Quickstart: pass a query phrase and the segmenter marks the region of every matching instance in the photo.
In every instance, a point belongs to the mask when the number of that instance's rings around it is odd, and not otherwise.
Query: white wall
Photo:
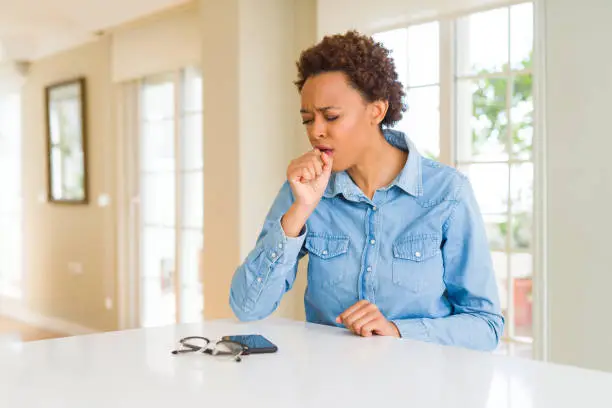
[[[545,151],[547,159],[548,271],[550,356],[553,361],[612,371],[612,308],[610,304],[612,281],[612,255],[610,235],[612,228],[612,167],[609,162],[612,149],[612,134],[610,130],[612,83],[612,54],[610,46],[612,35],[612,2],[608,0],[547,0],[545,4],[546,84],[547,145]]]
[[[432,19],[457,12],[463,10],[499,4],[507,4],[508,0],[388,0],[366,1],[344,0],[318,0],[318,15],[317,20],[319,37],[328,34],[343,32],[349,29],[356,29],[366,33],[370,33],[383,30],[391,26],[401,25],[420,20]]]

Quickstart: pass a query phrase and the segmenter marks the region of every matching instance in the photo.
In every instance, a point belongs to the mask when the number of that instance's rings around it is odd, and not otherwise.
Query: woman
[[[466,177],[451,168],[420,156],[414,145],[403,133],[388,129],[402,118],[404,93],[388,51],[380,44],[354,31],[329,37],[301,54],[297,65],[299,74],[296,84],[301,94],[301,115],[313,150],[290,162],[287,171],[287,180],[270,209],[256,246],[235,273],[231,286],[230,305],[240,320],[263,319],[276,309],[284,293],[291,289],[296,276],[298,260],[308,253],[308,285],[305,295],[306,316],[309,322],[342,326],[361,336],[379,335],[400,337],[483,350],[494,350],[503,331],[504,320],[501,314],[494,274],[483,223],[472,189]]]

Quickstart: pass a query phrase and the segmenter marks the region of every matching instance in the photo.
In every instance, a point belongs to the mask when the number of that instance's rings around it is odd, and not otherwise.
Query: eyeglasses
[[[180,339],[179,342],[182,348],[172,351],[172,354],[176,355],[185,353],[196,352],[213,355],[227,355],[237,362],[242,361],[242,357],[247,349],[243,344],[227,340],[222,340],[215,342],[211,342],[207,337],[193,336]]]

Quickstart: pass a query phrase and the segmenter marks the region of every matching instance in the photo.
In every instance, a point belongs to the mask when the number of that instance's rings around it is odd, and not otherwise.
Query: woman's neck
[[[379,137],[374,137],[372,145],[368,147],[356,165],[347,170],[347,172],[355,183],[368,198],[372,199],[376,190],[387,186],[394,180],[404,167],[408,157],[408,153],[393,146],[387,141],[381,131],[379,131]]]

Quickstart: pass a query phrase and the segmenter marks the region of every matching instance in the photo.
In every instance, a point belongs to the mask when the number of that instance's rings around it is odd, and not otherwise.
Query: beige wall
[[[97,196],[115,191],[114,121],[111,109],[110,42],[107,38],[33,63],[23,90],[22,106],[23,122],[23,178],[25,277],[26,307],[33,312],[99,330],[114,330],[117,325],[117,309],[106,310],[105,298],[114,299],[115,265],[115,211],[113,206],[101,207],[97,205]],[[47,175],[46,162],[44,90],[46,85],[79,76],[87,76],[88,159],[90,204],[86,206],[57,205],[46,202]],[[75,275],[68,271],[69,262],[82,263],[83,274]]]
[[[154,37],[175,27],[198,23],[200,29],[180,27],[192,47],[194,31],[200,35],[205,86],[205,247],[204,256],[206,317],[232,317],[228,302],[229,282],[234,271],[254,243],[266,213],[283,181],[287,162],[308,147],[299,119],[299,97],[292,83],[295,76],[295,62],[301,50],[316,40],[316,0],[255,0],[201,1],[197,3],[112,30],[109,35],[97,41],[33,63],[23,92],[24,136],[24,205],[26,261],[25,307],[32,312],[96,330],[118,329],[117,297],[117,229],[116,132],[113,94],[114,82],[178,67],[151,66],[149,57],[147,64],[134,64],[139,70],[130,69],[130,59],[139,60],[133,48],[144,49],[150,34]],[[43,94],[45,85],[77,76],[86,76],[88,83],[88,162],[91,203],[86,206],[58,206],[40,200],[46,195],[45,139]],[[303,296],[305,277],[303,270],[294,290],[283,302],[278,314],[303,319]],[[102,193],[111,196],[110,207],[98,207],[97,199]],[[82,263],[83,273],[75,275],[69,271],[68,263]],[[187,62],[193,61],[193,51],[177,53]],[[108,300],[112,302],[111,309],[105,308]],[[166,52],[160,62],[170,58]],[[199,8],[196,19],[192,15]]]
[[[285,177],[286,166],[291,159],[305,150],[307,142],[299,123],[299,98],[292,82],[295,77],[295,61],[301,49],[316,40],[316,2],[312,0],[232,0],[221,2],[209,0],[201,0],[203,39],[205,170],[205,239],[203,260],[205,300],[205,317],[232,317],[228,302],[229,286],[234,270],[252,248],[263,223],[266,214]],[[280,316],[303,318],[304,272],[292,292],[285,297],[278,312]]]

